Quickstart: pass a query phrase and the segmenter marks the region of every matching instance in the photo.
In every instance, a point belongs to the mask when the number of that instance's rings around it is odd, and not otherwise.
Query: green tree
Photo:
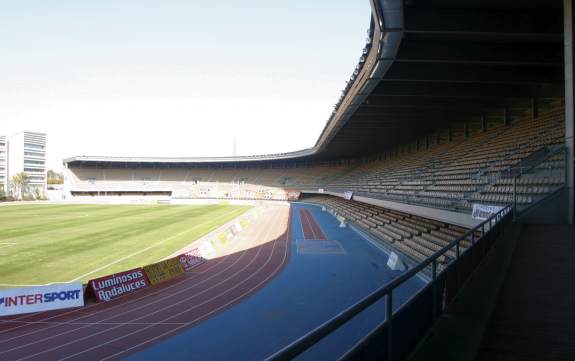
[[[29,181],[29,177],[27,173],[21,172],[22,173],[15,174],[12,178],[14,197],[19,200],[22,200],[23,192],[25,189]]]
[[[47,183],[50,184],[63,184],[63,175],[60,173],[58,173],[53,170],[48,170],[47,175]]]

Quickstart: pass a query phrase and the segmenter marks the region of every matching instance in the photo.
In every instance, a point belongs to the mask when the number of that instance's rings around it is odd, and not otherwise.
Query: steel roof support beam
[[[496,84],[474,84],[423,82],[418,82],[412,83],[397,81],[387,81],[377,87],[371,95],[376,96],[403,97],[422,97],[464,99],[491,99],[495,97],[518,98],[531,98],[536,97],[559,98],[563,97],[564,91],[562,83],[550,85],[536,85]]]
[[[526,98],[484,97],[476,99],[443,98],[441,97],[436,98],[430,97],[426,98],[416,97],[408,97],[396,98],[381,96],[370,96],[366,101],[362,107],[367,108],[377,107],[390,109],[397,108],[426,109],[456,109],[460,108],[467,109],[473,108],[490,109],[500,109],[505,106],[511,108],[526,109],[531,106],[530,99]],[[560,99],[558,98],[551,98],[554,100]]]
[[[498,9],[494,10],[482,9],[445,9],[425,7],[405,7],[404,12],[406,33],[450,34],[458,34],[463,35],[472,34],[501,37],[501,39],[521,37],[523,39],[529,38],[538,39],[555,39],[560,43],[562,30],[560,20],[560,13],[551,11],[546,12],[545,9],[531,10],[514,9],[508,10]]]
[[[561,68],[551,67],[485,65],[465,64],[421,63],[404,63],[400,62],[394,64],[381,82],[395,81],[457,83],[470,84],[474,83],[481,84],[549,84],[560,83],[563,79],[563,72]]]
[[[403,41],[395,61],[397,63],[430,63],[463,64],[502,66],[528,66],[556,67],[562,68],[563,62],[561,55],[561,44],[553,42],[513,43],[494,43],[477,41],[436,39],[428,36],[419,38],[413,34]]]

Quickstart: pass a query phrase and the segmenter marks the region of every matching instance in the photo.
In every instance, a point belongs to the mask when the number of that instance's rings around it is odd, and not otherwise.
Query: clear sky
[[[217,0],[0,0],[0,134],[9,134],[24,130],[48,133],[48,167],[60,170],[62,158],[78,155],[137,156],[224,156],[233,154],[233,139],[237,138],[237,155],[276,153],[308,148],[315,143],[361,54],[370,20],[369,0],[358,0]]]

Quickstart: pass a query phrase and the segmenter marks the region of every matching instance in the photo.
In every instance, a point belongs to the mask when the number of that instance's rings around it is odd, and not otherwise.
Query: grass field
[[[145,205],[25,205],[0,207],[0,287],[41,284],[78,280],[85,281],[89,279],[157,261],[175,252],[248,210],[248,206],[210,205],[195,206]]]

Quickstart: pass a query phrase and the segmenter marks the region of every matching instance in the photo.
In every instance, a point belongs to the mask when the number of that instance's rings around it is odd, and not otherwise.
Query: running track
[[[157,287],[150,288],[108,303],[91,305],[78,309],[16,316],[0,319],[0,360],[116,360],[143,349],[158,341],[171,336],[192,326],[237,303],[263,286],[285,266],[289,257],[289,218],[287,209],[276,209],[269,212],[274,221],[263,220],[257,230],[258,240],[270,240],[265,244],[252,245],[229,255],[211,260],[197,267],[193,272]],[[271,235],[282,233],[278,238],[271,240]]]
[[[301,223],[303,233],[306,240],[325,240],[327,239],[320,227],[317,223],[314,217],[311,213],[307,208],[300,208],[299,212]]]

